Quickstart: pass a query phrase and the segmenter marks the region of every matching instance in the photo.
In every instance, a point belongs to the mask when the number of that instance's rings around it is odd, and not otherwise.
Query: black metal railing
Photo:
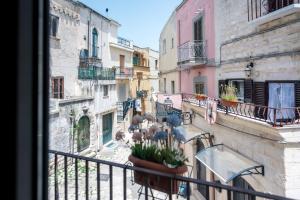
[[[116,38],[118,39],[118,44],[124,45],[125,46],[130,47],[130,41],[124,38],[120,37]]]
[[[180,45],[178,48],[178,64],[182,64],[192,62],[196,64],[206,62],[206,46],[204,41],[200,41],[196,40],[194,41],[190,41]]]
[[[289,200],[289,198],[255,191],[251,190],[247,190],[222,184],[218,182],[210,182],[198,179],[170,174],[139,167],[133,166],[130,164],[123,164],[102,160],[66,153],[50,150],[49,151],[49,176],[53,182],[49,182],[49,199],[77,199],[95,199],[99,200],[104,198],[104,194],[109,199],[122,199],[126,200],[128,197],[127,192],[128,186],[133,187],[134,179],[131,179],[132,184],[128,184],[128,175],[132,174],[132,172],[140,172],[144,174],[144,196],[146,200],[149,198],[148,193],[150,186],[148,180],[151,175],[170,178],[170,187],[171,189],[174,181],[179,181],[186,185],[186,199],[188,200],[192,197],[192,192],[191,188],[195,185],[200,185],[209,188],[214,188],[227,194],[227,199],[232,199],[233,194],[245,194],[249,199],[253,199],[259,197],[267,199],[282,200]],[[174,198],[170,191],[170,194],[166,194],[170,199]],[[115,178],[119,178],[117,183],[113,183]],[[104,178],[103,176],[103,171],[108,172]],[[103,178],[107,181],[104,185]],[[141,193],[140,188],[137,192]],[[114,177],[114,173],[118,174]]]
[[[251,119],[265,122],[270,124],[274,126],[280,126],[289,125],[300,124],[300,107],[284,108],[274,108],[266,106],[249,103],[238,102],[236,107],[228,107],[221,104],[219,99],[213,99],[209,98],[206,100],[197,100],[194,94],[182,94],[182,101],[194,104],[201,107],[206,107],[207,100],[213,100],[218,101],[217,110],[220,111],[232,114]]]
[[[179,116],[181,118],[183,118],[183,115],[182,110],[172,107],[171,105],[158,102],[156,102],[156,118],[158,122],[162,122],[164,118],[170,115],[175,114]]]
[[[247,0],[248,19],[248,21],[250,21],[280,9],[293,4],[300,3],[300,0]]]
[[[133,68],[131,67],[123,67],[117,66],[115,67],[116,77],[117,79],[124,78],[132,78],[133,76]]]

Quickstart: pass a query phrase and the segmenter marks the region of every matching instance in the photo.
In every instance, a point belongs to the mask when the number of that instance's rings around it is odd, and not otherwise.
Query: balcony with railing
[[[295,13],[300,11],[300,0],[248,0],[247,3],[248,17],[248,21],[253,21],[251,20],[259,19],[263,22],[271,21],[272,20],[288,15]],[[262,17],[267,18],[264,20],[260,19]]]
[[[78,79],[83,80],[115,80],[115,72],[113,69],[109,68],[100,67],[94,66],[89,66],[87,67],[79,67],[78,70]]]
[[[203,41],[199,41],[195,40],[193,41],[189,41],[183,44],[178,47],[178,60],[177,64],[180,65],[186,65],[190,66],[204,64],[207,62],[206,49],[206,43]]]
[[[119,44],[126,47],[130,47],[131,45],[130,41],[124,38],[120,37],[118,37],[117,40],[118,40],[118,44]]]
[[[122,164],[109,161],[75,155],[67,153],[49,150],[49,155],[49,199],[98,199],[125,199],[169,199],[193,199],[194,188],[201,187],[207,190],[214,189],[220,194],[222,193],[222,199],[230,200],[234,197],[242,196],[246,199],[262,199],[285,200],[290,200],[287,198],[267,193],[259,192],[240,188],[222,184],[219,182],[210,182],[200,179],[192,178],[188,176],[180,176],[160,171],[147,169],[136,166],[134,166],[129,162]],[[154,178],[163,177],[168,178],[169,192],[164,193],[155,191],[150,180]],[[135,181],[134,176],[137,173],[143,173],[143,185]],[[172,194],[174,182],[179,182],[178,194]],[[215,199],[213,196],[207,199]]]
[[[264,122],[273,126],[274,127],[280,127],[290,125],[300,125],[300,107],[282,108],[275,108],[261,105],[257,105],[249,103],[238,102],[236,106],[232,107],[223,106],[220,102],[222,102],[218,99],[213,99],[209,98],[205,100],[197,100],[194,94],[182,94],[182,101],[201,107],[206,108],[208,99],[213,100],[217,102],[217,111],[236,116],[243,118],[250,119],[256,121]]]
[[[98,46],[93,52],[93,55],[91,56],[89,56],[89,53],[87,49],[83,49],[80,51],[79,62],[79,66],[82,67],[87,67],[92,65],[93,66],[102,67],[102,59],[98,58],[98,54],[99,48]]]
[[[116,79],[128,79],[133,77],[133,68],[131,67],[123,67],[117,66],[116,65],[115,70]]]

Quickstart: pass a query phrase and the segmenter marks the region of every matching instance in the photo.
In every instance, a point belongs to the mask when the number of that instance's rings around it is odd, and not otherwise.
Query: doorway
[[[113,113],[108,113],[110,114],[103,115],[102,125],[103,129],[102,127],[103,137],[103,145],[107,143],[112,140],[112,131],[113,117]]]

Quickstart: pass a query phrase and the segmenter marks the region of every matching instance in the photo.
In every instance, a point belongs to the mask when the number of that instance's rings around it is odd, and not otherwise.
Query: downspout
[[[88,51],[89,57],[91,55],[90,52],[90,27],[91,15],[91,11],[88,13],[90,14],[88,22],[88,43],[87,48],[88,46]]]

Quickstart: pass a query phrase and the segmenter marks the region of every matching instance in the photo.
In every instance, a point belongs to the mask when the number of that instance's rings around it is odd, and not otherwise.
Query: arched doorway
[[[90,143],[90,121],[88,117],[86,116],[82,116],[84,117],[81,117],[78,123],[78,129],[77,134],[78,132],[77,143],[77,151],[79,152],[89,147]]]
[[[206,182],[206,168],[204,164],[203,164],[198,160],[196,160],[197,178],[198,179],[205,180]],[[209,187],[208,187],[204,185],[199,185],[198,183],[197,188],[197,189],[202,195],[205,199],[209,199]],[[195,152],[198,152],[204,149],[205,149],[205,147],[201,139],[197,139],[196,145],[197,151]]]
[[[98,33],[95,27],[92,32],[92,57],[98,57],[98,44],[97,46],[98,42]]]

